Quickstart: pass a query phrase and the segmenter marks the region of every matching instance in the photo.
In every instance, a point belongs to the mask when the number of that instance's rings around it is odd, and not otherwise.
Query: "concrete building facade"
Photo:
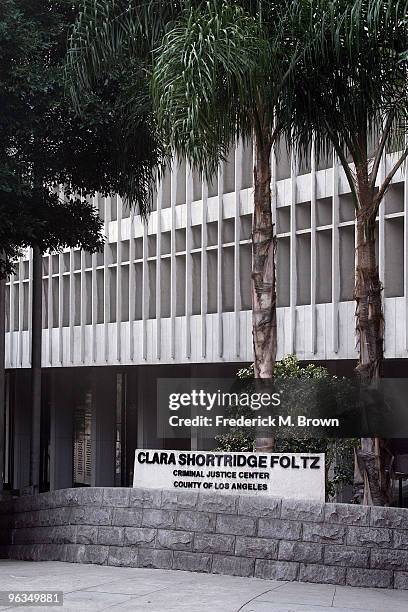
[[[131,482],[135,447],[195,448],[197,439],[169,440],[157,439],[155,405],[157,377],[232,376],[241,364],[252,362],[250,271],[251,267],[252,177],[252,144],[238,143],[211,183],[204,182],[184,161],[176,161],[157,188],[148,224],[124,206],[119,197],[93,198],[103,220],[106,239],[104,252],[92,255],[75,249],[43,256],[43,353],[42,490],[81,485],[127,485]],[[355,233],[354,211],[347,179],[335,158],[317,160],[313,152],[302,162],[283,145],[272,156],[272,197],[277,236],[278,358],[293,352],[303,361],[323,361],[332,371],[351,372],[356,358],[353,292]],[[5,485],[18,490],[28,485],[30,429],[30,371],[31,253],[27,253],[19,262],[6,287],[6,361],[7,375]],[[379,212],[377,237],[379,269],[384,288],[386,366],[388,375],[405,375],[408,353],[408,170],[398,170]],[[383,157],[379,179],[392,167],[396,154],[389,152]]]

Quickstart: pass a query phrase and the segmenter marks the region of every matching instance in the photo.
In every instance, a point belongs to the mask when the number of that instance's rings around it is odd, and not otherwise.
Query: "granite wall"
[[[283,580],[327,583],[343,585],[408,589],[408,509],[357,506],[353,505],[313,503],[256,496],[219,495],[212,493],[179,492],[118,488],[83,488],[62,490],[0,502],[0,556],[26,560],[55,560],[123,566],[175,569]]]

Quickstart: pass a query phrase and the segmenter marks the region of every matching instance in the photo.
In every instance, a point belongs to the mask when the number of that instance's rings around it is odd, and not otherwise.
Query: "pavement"
[[[64,607],[48,606],[30,606],[18,607],[0,606],[0,610],[43,610],[59,612],[96,610],[124,610],[135,612],[381,612],[408,612],[408,591],[361,588],[305,583],[283,582],[219,575],[166,570],[118,567],[50,562],[31,562],[11,560],[0,560],[0,591],[15,590],[41,591],[58,590],[64,593]]]

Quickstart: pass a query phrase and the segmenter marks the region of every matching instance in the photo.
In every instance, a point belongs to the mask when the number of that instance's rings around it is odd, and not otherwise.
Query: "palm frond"
[[[370,150],[380,146],[383,125],[388,125],[387,148],[402,145],[406,131],[402,126],[406,126],[408,70],[404,54],[408,46],[408,34],[406,23],[408,4],[406,0],[335,0],[318,0],[304,3],[304,11],[300,13],[303,24],[309,23],[308,41],[302,61],[296,65],[290,102],[293,106],[293,120],[292,129],[299,151],[309,148],[313,130],[316,138],[316,147],[318,155],[334,145],[343,159],[359,164],[370,155]],[[392,122],[386,122],[391,111],[394,117]]]
[[[169,2],[161,0],[83,0],[83,6],[69,38],[69,47],[66,66],[66,82],[71,96],[78,110],[80,110],[82,98],[94,86],[95,82],[117,62],[119,57],[132,57],[148,63],[151,59],[151,51],[161,39],[164,29],[169,21],[175,17],[185,5],[184,0],[173,0]]]
[[[247,138],[251,136],[257,121],[261,121],[264,132],[272,131],[278,106],[278,96],[288,68],[287,56],[281,58],[283,42],[282,27],[278,17],[272,27],[269,22],[261,22],[258,16],[240,6],[245,3],[211,0],[198,7],[192,7],[183,14],[167,32],[162,42],[155,51],[155,62],[152,80],[152,94],[159,127],[171,146],[182,156],[187,157],[193,166],[208,177],[214,174],[220,161],[225,158],[231,146],[237,138]],[[285,3],[281,3],[280,20],[285,13]],[[279,3],[271,3],[276,9]]]
[[[84,117],[100,108],[100,100],[108,100],[107,129],[113,129],[116,135],[115,144],[112,150],[104,153],[116,162],[116,191],[130,206],[137,206],[141,215],[145,217],[149,214],[152,202],[152,192],[154,181],[168,159],[168,152],[159,137],[150,99],[149,88],[153,48],[161,38],[167,23],[185,6],[182,0],[165,1],[161,0],[83,0],[83,6],[69,39],[69,47],[65,69],[66,90],[78,114]],[[103,186],[103,157],[102,155],[96,173]]]

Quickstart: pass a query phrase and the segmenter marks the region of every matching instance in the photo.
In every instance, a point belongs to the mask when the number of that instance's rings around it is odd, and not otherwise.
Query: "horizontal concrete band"
[[[408,589],[408,509],[359,506],[355,505],[314,503],[276,498],[121,488],[81,488],[62,490],[0,502],[0,556],[25,560],[55,560],[123,566],[176,569],[272,579],[363,586]]]

